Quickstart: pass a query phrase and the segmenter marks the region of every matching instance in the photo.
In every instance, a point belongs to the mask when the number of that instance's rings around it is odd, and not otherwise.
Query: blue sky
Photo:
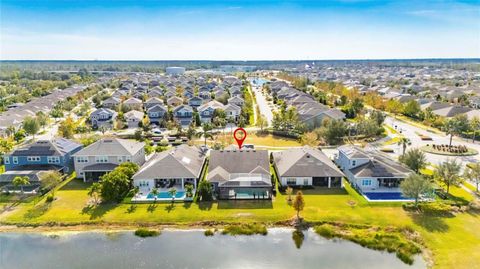
[[[105,1],[67,0],[0,0],[0,59],[149,60],[230,60],[361,59],[410,58],[480,58],[480,1],[409,1],[344,0],[310,1],[239,1],[235,0],[225,1],[159,1],[109,0]]]

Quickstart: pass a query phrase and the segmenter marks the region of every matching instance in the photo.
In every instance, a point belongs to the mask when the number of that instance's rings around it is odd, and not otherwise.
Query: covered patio
[[[100,177],[109,172],[113,171],[118,165],[116,164],[107,163],[104,163],[100,164],[95,164],[84,167],[83,172],[83,178],[84,182],[93,181],[97,181],[101,178]]]

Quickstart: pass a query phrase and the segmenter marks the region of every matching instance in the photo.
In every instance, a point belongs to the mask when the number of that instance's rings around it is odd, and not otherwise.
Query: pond
[[[233,236],[217,234],[207,238],[202,231],[163,231],[159,237],[143,238],[135,237],[132,232],[97,233],[93,232],[69,233],[57,236],[23,233],[0,233],[0,268],[36,268],[40,269],[67,268],[163,268],[273,268],[277,269],[286,268],[387,268],[391,269],[402,268],[426,268],[424,261],[418,256],[412,266],[406,265],[393,254],[366,249],[351,242],[340,240],[327,240],[315,234],[312,230],[304,231],[303,241],[298,235],[293,241],[291,229],[270,229],[268,236]]]

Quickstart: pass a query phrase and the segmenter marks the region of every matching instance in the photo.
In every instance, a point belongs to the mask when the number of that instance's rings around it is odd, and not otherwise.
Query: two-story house
[[[158,124],[159,124],[164,120],[166,116],[168,111],[166,107],[163,105],[156,105],[152,107],[151,107],[147,110],[147,114],[149,119],[151,123]]]
[[[128,99],[122,104],[123,106],[129,108],[127,109],[142,110],[143,103],[142,102],[140,99],[133,97],[132,97]]]
[[[395,161],[390,159],[386,156],[379,152],[369,152],[364,150],[359,147],[350,145],[345,145],[338,148],[339,153],[335,161],[336,163],[344,173],[351,185],[362,193],[368,196],[371,193],[401,193],[400,183],[412,173],[410,169]]]
[[[99,108],[91,113],[90,116],[90,121],[93,128],[99,128],[103,126],[108,127],[109,127],[113,126],[113,122],[116,118],[117,116],[117,112],[107,108]]]
[[[162,99],[155,97],[153,97],[148,99],[144,102],[144,106],[146,110],[147,110],[152,107],[156,105],[163,105],[163,100],[160,100]]]
[[[82,145],[73,141],[63,138],[57,138],[50,141],[48,140],[41,140],[37,141],[15,150],[12,152],[4,156],[5,169],[6,171],[15,170],[21,170],[26,167],[29,169],[33,169],[37,168],[42,169],[46,167],[58,167],[55,170],[61,171],[66,173],[72,171],[73,165],[72,154],[78,152],[82,147]]]
[[[200,119],[202,123],[210,123],[213,116],[214,111],[218,109],[222,109],[223,110],[225,108],[223,104],[215,100],[213,100],[209,102],[204,104],[197,108],[198,114],[199,112]]]
[[[77,178],[83,178],[84,181],[97,180],[104,174],[114,170],[119,164],[126,162],[132,162],[141,166],[145,161],[144,143],[131,140],[115,138],[104,138],[86,147],[74,154],[74,164]]]
[[[180,105],[173,110],[173,115],[176,121],[177,120],[180,124],[182,126],[189,126],[191,123],[193,119],[193,109],[191,106],[187,105]]]
[[[242,107],[243,107],[243,106],[245,102],[243,98],[239,96],[234,96],[236,97],[232,97],[228,99],[228,103],[231,104],[238,105],[236,106]]]

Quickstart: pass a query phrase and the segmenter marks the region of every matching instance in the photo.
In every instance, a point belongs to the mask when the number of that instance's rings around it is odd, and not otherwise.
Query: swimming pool
[[[157,198],[160,199],[170,199],[173,197],[167,192],[159,192],[159,194],[157,194]],[[183,198],[185,197],[185,192],[183,191],[177,191],[176,195],[175,196],[176,199]],[[154,197],[154,195],[150,193],[147,196],[148,199],[153,199]]]
[[[402,193],[398,192],[371,192],[367,193],[364,193],[362,194],[368,198],[368,200],[380,201],[383,200],[400,200],[398,201],[406,200],[404,201],[412,200],[411,198],[407,198],[402,195]]]

